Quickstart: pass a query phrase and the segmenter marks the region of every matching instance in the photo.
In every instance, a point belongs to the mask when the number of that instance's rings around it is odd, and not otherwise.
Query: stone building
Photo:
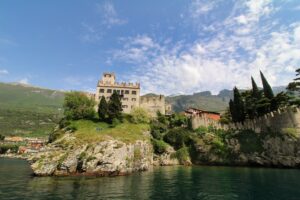
[[[141,107],[147,110],[151,116],[156,116],[157,111],[158,111],[163,114],[167,113],[166,112],[166,108],[165,97],[162,95],[149,94],[140,97],[140,107]]]
[[[116,82],[116,77],[114,73],[104,73],[102,79],[98,83],[95,98],[96,102],[99,103],[103,95],[105,97],[107,101],[111,98],[110,97],[114,91],[121,95],[122,99],[122,104],[123,112],[126,113],[130,113],[131,109],[135,107],[139,107],[140,95],[140,84],[138,83],[132,84],[134,83],[126,83],[124,82],[120,83]]]
[[[103,95],[108,102],[114,90],[115,91],[122,96],[122,101],[123,113],[130,113],[133,108],[137,107],[141,107],[148,111],[151,116],[156,116],[157,111],[159,111],[163,114],[166,114],[166,110],[171,113],[171,109],[170,105],[166,105],[165,101],[165,97],[163,95],[147,94],[149,95],[140,96],[140,84],[138,83],[133,84],[133,83],[116,83],[116,77],[114,73],[104,73],[101,80],[98,82],[97,89],[95,97],[96,102],[99,103]]]

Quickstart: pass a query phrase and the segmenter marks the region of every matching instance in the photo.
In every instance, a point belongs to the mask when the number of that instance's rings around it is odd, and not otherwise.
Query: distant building
[[[127,83],[123,82],[121,83],[116,82],[116,77],[114,73],[104,73],[101,80],[98,81],[97,88],[95,98],[96,102],[99,103],[103,95],[109,102],[110,97],[114,91],[121,95],[123,112],[126,113],[130,113],[133,108],[137,107],[141,107],[148,111],[152,116],[155,116],[157,111],[159,111],[163,114],[167,113],[166,112],[166,108],[165,97],[162,95],[150,95],[140,96],[140,83]],[[168,106],[168,109],[171,110],[170,106]]]
[[[189,117],[197,116],[203,118],[211,119],[212,120],[219,121],[221,116],[221,114],[217,112],[207,111],[195,108],[187,108],[189,109],[185,110],[185,115]]]

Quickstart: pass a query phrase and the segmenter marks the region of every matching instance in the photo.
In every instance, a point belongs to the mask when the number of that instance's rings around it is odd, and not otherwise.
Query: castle
[[[124,113],[130,113],[133,108],[139,107],[143,108],[148,111],[151,116],[155,116],[157,111],[160,111],[163,115],[171,111],[170,105],[166,105],[165,101],[165,97],[162,95],[150,95],[140,96],[140,83],[126,83],[124,82],[120,83],[116,82],[116,77],[114,73],[103,73],[102,79],[98,81],[96,93],[95,98],[96,102],[99,103],[102,97],[105,97],[108,102],[110,98],[114,91],[121,95],[122,108]]]

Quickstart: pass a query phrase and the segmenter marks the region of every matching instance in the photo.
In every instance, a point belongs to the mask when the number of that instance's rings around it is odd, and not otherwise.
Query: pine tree
[[[299,67],[296,71],[296,77],[293,82],[289,83],[287,88],[286,88],[288,92],[287,91],[287,95],[289,96],[289,103],[293,105],[298,105],[299,107],[300,103],[300,69]]]
[[[105,121],[108,111],[108,105],[104,96],[103,95],[98,106],[98,112],[99,120],[101,121]]]
[[[121,115],[122,109],[121,96],[115,91],[114,91],[110,98],[110,100],[108,104],[108,117],[111,124],[114,119],[122,120],[122,113]]]

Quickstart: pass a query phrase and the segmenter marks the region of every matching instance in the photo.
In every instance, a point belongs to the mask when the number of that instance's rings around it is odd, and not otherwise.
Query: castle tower
[[[103,95],[106,99],[106,101],[109,101],[110,97],[113,93],[115,91],[119,94],[121,95],[122,99],[121,98],[123,111],[125,113],[130,113],[133,108],[135,107],[139,107],[140,97],[140,84],[138,83],[124,83],[126,82],[120,83],[116,82],[116,78],[114,73],[103,73],[102,79],[98,82],[97,87],[97,89],[95,97],[96,102],[99,103]]]

